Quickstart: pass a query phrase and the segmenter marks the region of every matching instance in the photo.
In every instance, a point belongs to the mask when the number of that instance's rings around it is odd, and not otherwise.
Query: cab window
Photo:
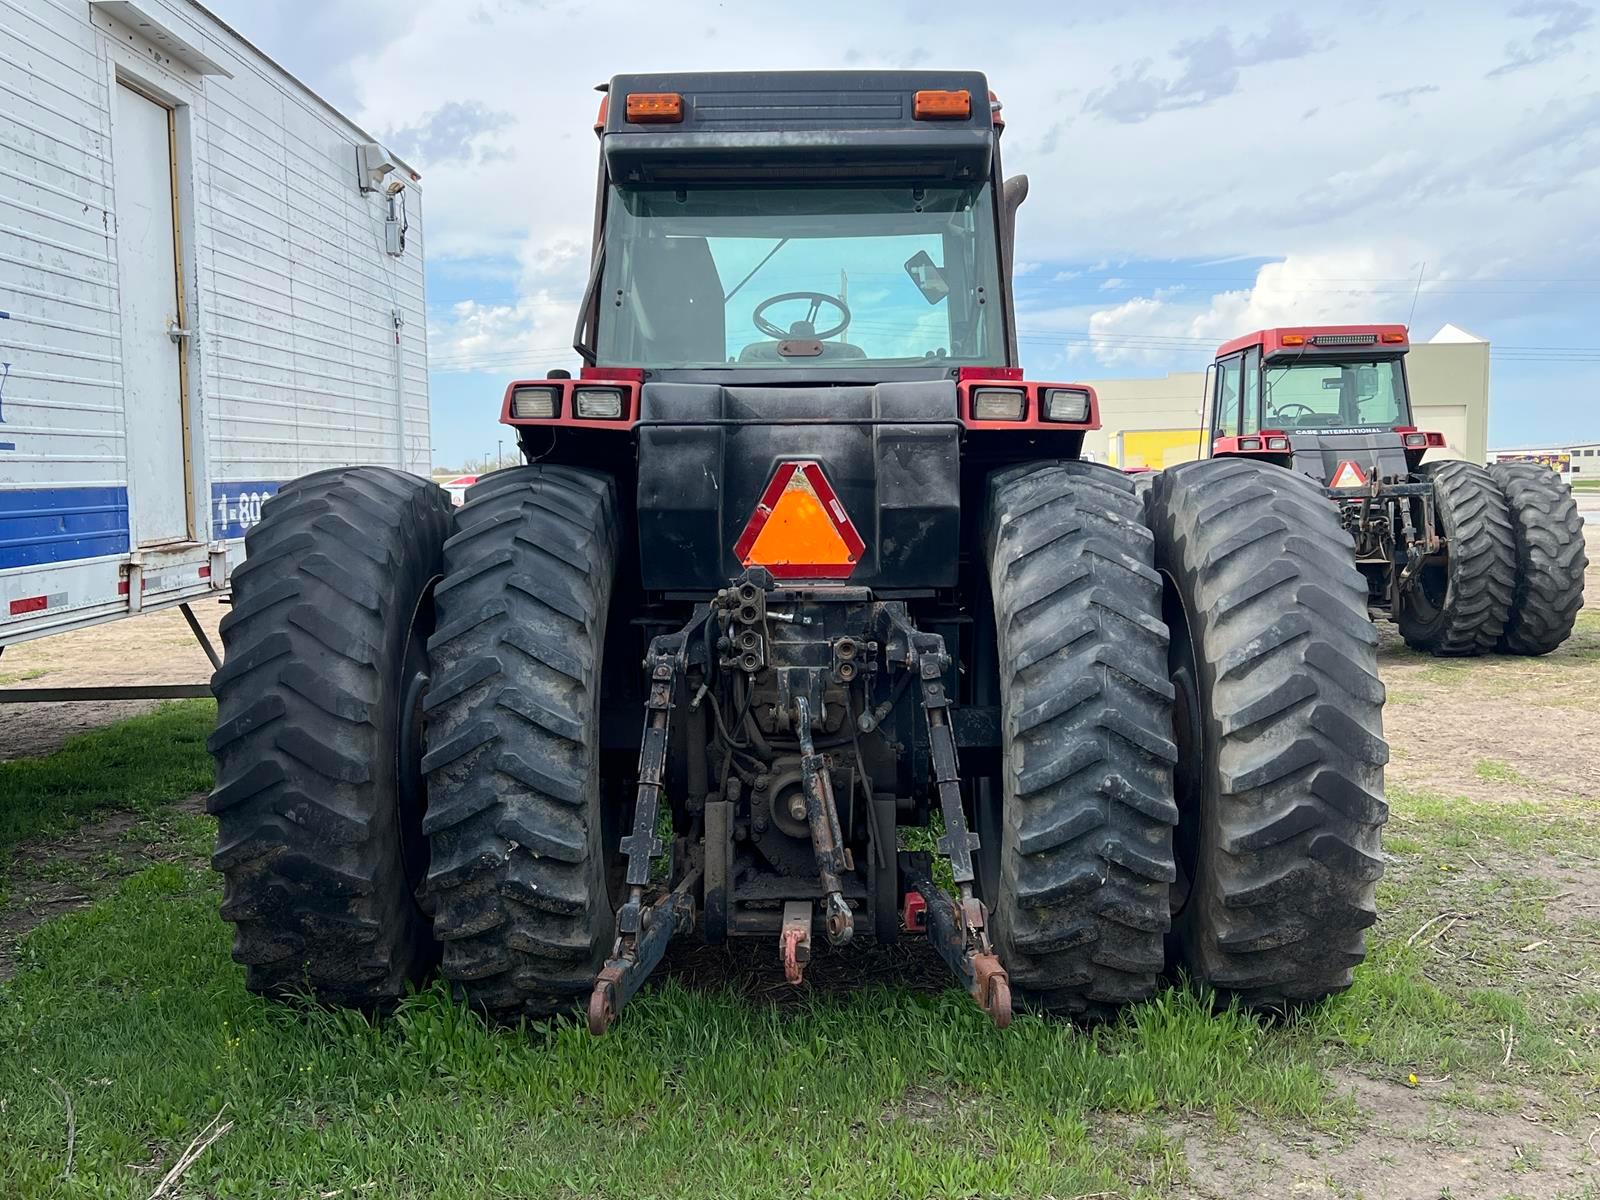
[[[1253,347],[1245,352],[1242,365],[1242,409],[1243,415],[1241,431],[1246,434],[1259,432],[1261,427],[1260,416],[1260,348]]]
[[[1238,435],[1240,427],[1239,407],[1240,395],[1241,357],[1236,355],[1221,361],[1217,364],[1214,388],[1214,400],[1212,426],[1214,437],[1229,437]]]
[[[1270,365],[1264,373],[1265,420],[1271,428],[1292,431],[1325,428],[1386,428],[1411,423],[1403,366],[1398,357],[1384,360],[1330,362],[1297,360],[1283,365]]]

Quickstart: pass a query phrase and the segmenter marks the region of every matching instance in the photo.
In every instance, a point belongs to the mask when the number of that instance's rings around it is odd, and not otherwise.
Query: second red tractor
[[[1547,654],[1569,637],[1582,602],[1585,556],[1582,522],[1568,487],[1554,471],[1537,464],[1481,465],[1449,458],[1424,462],[1430,451],[1445,447],[1444,435],[1416,428],[1405,367],[1409,333],[1401,324],[1270,328],[1235,338],[1219,348],[1208,385],[1207,428],[1212,457],[1241,457],[1274,463],[1320,482],[1355,542],[1357,564],[1367,581],[1370,612],[1393,619],[1412,648],[1440,655],[1471,655],[1494,651],[1530,655]]]

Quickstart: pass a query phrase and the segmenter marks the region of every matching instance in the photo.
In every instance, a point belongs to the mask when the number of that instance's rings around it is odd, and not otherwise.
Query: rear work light
[[[1428,444],[1428,438],[1426,433],[1418,432],[1408,433],[1403,435],[1403,443],[1406,448],[1426,448]]]
[[[1087,391],[1061,388],[1045,389],[1042,411],[1043,418],[1052,421],[1076,423],[1086,421],[1089,414],[1089,395]]]
[[[575,392],[573,408],[576,416],[585,419],[620,419],[623,414],[623,394],[618,388],[580,386]]]
[[[510,409],[512,417],[522,419],[547,419],[557,417],[559,389],[554,387],[526,386],[513,389]]]
[[[968,119],[971,115],[971,94],[964,90],[924,90],[914,93],[913,115],[916,120],[933,120]]]
[[[1239,450],[1243,452],[1252,451],[1258,451],[1262,448],[1261,439],[1257,437],[1246,437],[1240,439],[1238,445]]]
[[[1368,345],[1374,344],[1377,340],[1376,334],[1322,334],[1316,335],[1311,338],[1312,343],[1318,346],[1345,346]]]
[[[1289,438],[1282,436],[1272,436],[1265,439],[1265,446],[1268,451],[1288,451],[1290,448]]]
[[[626,119],[631,123],[673,123],[682,122],[684,113],[683,99],[680,93],[634,93],[627,96],[625,105]]]
[[[1019,421],[1024,418],[1026,407],[1026,392],[1021,389],[999,388],[979,388],[974,391],[972,401],[972,415],[974,420],[995,421]]]

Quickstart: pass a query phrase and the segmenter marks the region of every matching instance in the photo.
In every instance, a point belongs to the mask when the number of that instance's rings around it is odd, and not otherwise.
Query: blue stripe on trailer
[[[212,539],[219,540],[240,538],[261,519],[261,507],[264,501],[276,494],[286,481],[217,482],[212,484],[210,518]]]
[[[0,569],[50,564],[128,552],[130,545],[127,489],[123,487],[72,487],[0,491]]]

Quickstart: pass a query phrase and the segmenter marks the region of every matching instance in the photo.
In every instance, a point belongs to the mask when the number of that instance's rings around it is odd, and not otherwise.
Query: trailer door
[[[121,303],[120,323],[129,497],[135,545],[147,546],[186,540],[191,536],[189,476],[186,459],[183,364],[184,344],[176,220],[173,112],[124,84],[116,87],[113,139],[116,233]]]

